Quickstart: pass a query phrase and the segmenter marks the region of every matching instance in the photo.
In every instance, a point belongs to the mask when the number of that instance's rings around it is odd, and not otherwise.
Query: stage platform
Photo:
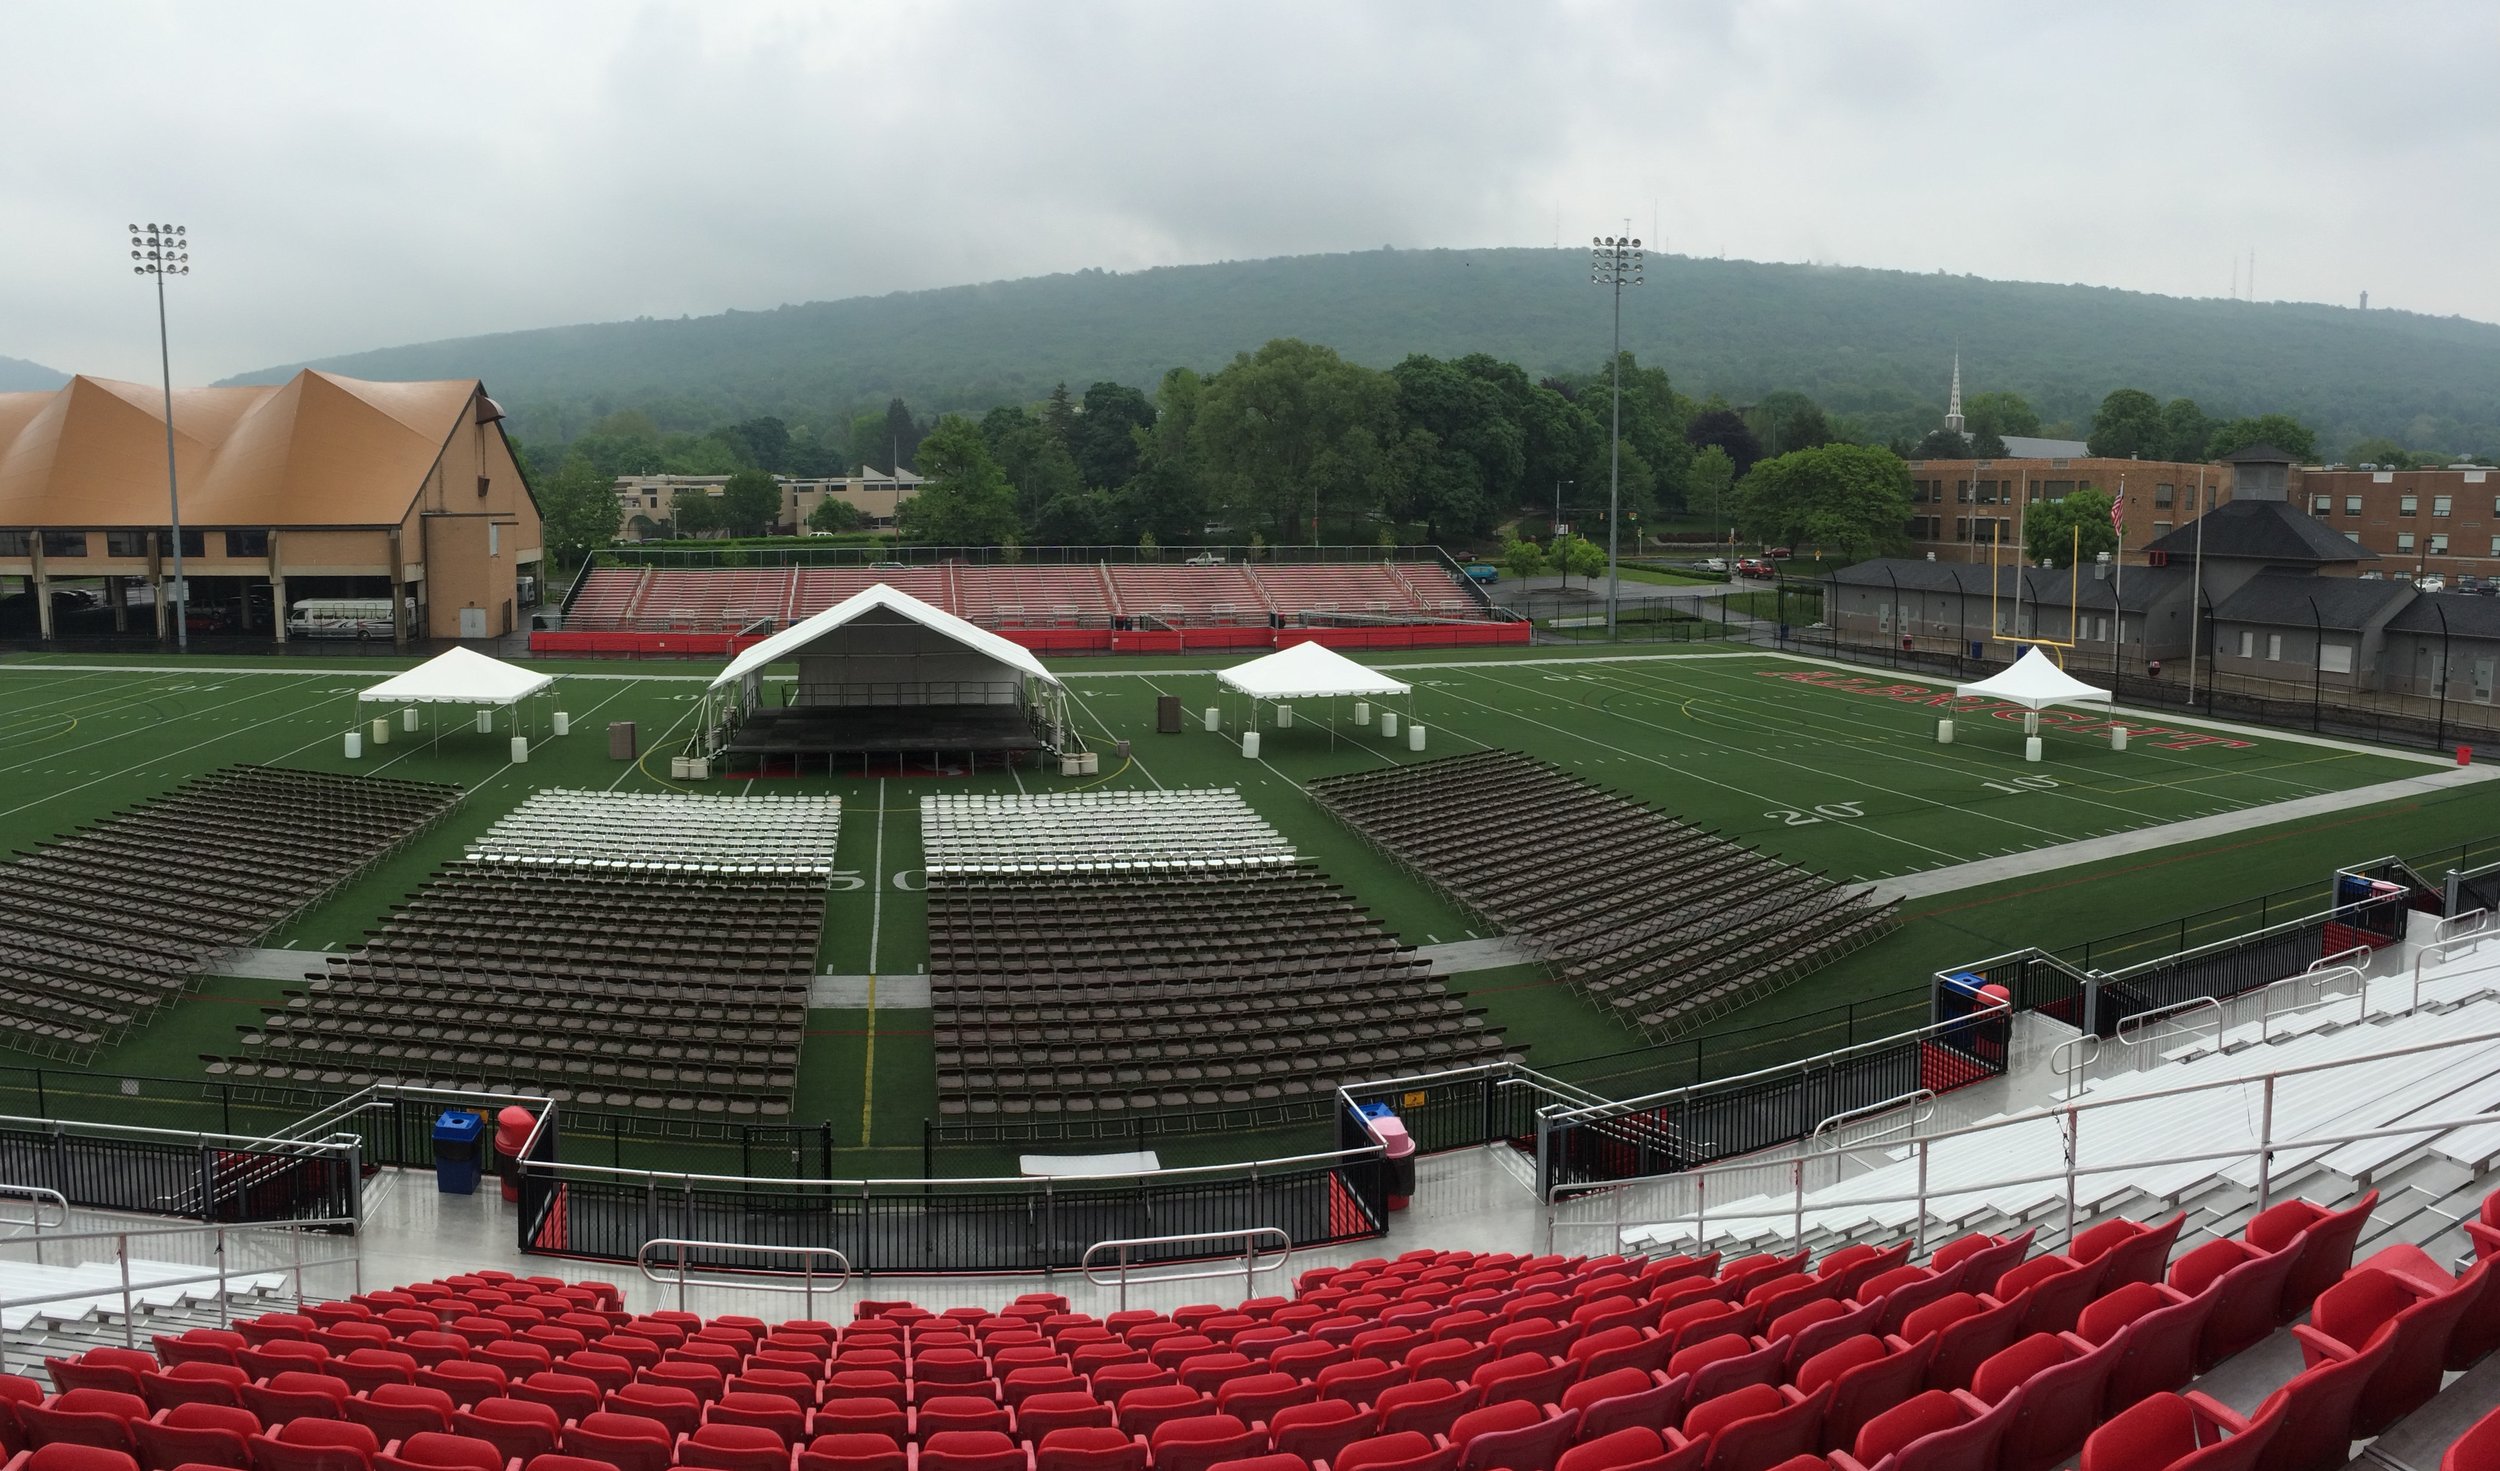
[[[757,710],[737,727],[722,750],[729,768],[750,766],[770,770],[804,770],[820,761],[830,768],[855,764],[928,762],[941,769],[960,762],[968,766],[1017,761],[1050,749],[1022,709],[998,705],[882,707],[804,706]]]

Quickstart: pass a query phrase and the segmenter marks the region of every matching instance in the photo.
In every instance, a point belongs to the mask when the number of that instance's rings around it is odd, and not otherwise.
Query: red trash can
[[[517,1104],[499,1110],[495,1143],[503,1200],[517,1202],[519,1198],[518,1176],[515,1162],[536,1127],[536,1117]]]

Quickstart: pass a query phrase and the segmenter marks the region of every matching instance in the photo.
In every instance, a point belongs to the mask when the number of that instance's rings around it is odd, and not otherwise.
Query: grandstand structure
[[[566,605],[561,630],[532,639],[541,652],[728,651],[727,640],[763,636],[795,624],[880,583],[1030,647],[1061,651],[1268,647],[1294,636],[1324,635],[1351,643],[1396,628],[1411,642],[1497,642],[1509,637],[1505,617],[1451,563],[1408,560],[1308,563],[1199,561],[1177,564],[1098,562],[981,563],[952,559],[928,565],[863,567],[692,568],[596,563],[579,579]]]
[[[1563,978],[1631,1025],[1658,1039],[1684,1035],[1877,937],[1890,925],[1892,907],[1863,887],[1853,889],[1726,839],[1519,752],[1489,750],[1314,780],[1307,788],[1314,801],[1429,883],[1556,963]]]
[[[1444,988],[1418,953],[1397,941],[1229,789],[922,798],[940,1113],[956,1137],[1073,1137],[1167,1127],[1204,1128],[1214,1119],[1267,1123],[1331,1113],[1339,1083],[1362,1075],[1476,1065],[1508,1057],[1501,1034]]]
[[[215,772],[0,865],[0,1038],[31,1053],[84,1060],[182,994],[225,954],[250,943],[351,880],[451,811],[462,796],[457,787],[244,765]]]
[[[242,1036],[239,1053],[210,1059],[211,1078],[357,1088],[387,1083],[529,1092],[557,1101],[701,1120],[787,1116],[841,815],[838,798],[737,798],[546,790],[498,821],[350,954],[338,957]]]

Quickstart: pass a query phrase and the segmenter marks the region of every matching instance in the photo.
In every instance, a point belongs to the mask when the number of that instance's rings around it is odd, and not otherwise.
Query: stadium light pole
[[[173,564],[172,597],[178,652],[187,653],[187,595],[183,564],[164,282],[167,275],[188,275],[187,228],[178,224],[129,225],[130,251],[134,273],[154,277],[160,328],[160,364],[163,376],[168,474],[169,514]]]
[[[1608,535],[1608,561],[1607,634],[1610,641],[1617,636],[1620,579],[1617,559],[1620,521],[1620,405],[1621,306],[1623,287],[1642,285],[1643,253],[1640,239],[1627,237],[1593,237],[1591,282],[1610,288],[1613,300],[1613,352],[1610,358],[1612,409]]]

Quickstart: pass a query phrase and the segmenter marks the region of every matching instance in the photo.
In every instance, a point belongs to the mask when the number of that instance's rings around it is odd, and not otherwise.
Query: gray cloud
[[[1661,227],[1674,249],[2221,295],[2252,244],[2261,294],[2500,318],[2500,287],[2480,268],[2500,126],[2479,97],[2494,38],[2487,8],[2463,3],[2119,3],[2081,9],[1959,0],[1778,0],[1683,4],[854,4],[144,4],[95,0],[13,12],[13,86],[0,96],[0,128],[17,141],[0,167],[0,351],[69,369],[152,377],[151,303],[123,260],[122,224],[171,215],[197,232],[197,274],[173,287],[177,376],[190,380],[362,347],[576,321],[705,312],[1053,272],[1402,245],[1531,245]]]

